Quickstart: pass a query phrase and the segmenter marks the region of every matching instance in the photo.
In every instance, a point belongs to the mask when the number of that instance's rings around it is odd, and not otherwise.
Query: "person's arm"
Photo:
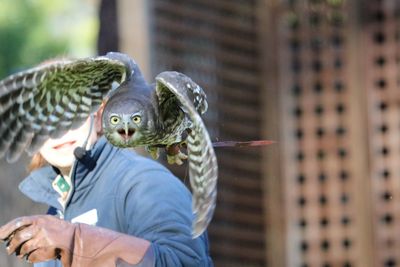
[[[141,267],[154,266],[154,257],[148,241],[100,227],[91,226],[84,224],[75,224],[47,215],[38,215],[18,218],[0,228],[0,239],[7,242],[7,251],[10,255],[15,252],[17,256],[33,263],[46,261],[57,258],[61,261],[64,267],[72,267],[76,266],[85,267],[122,266],[127,267]]]
[[[120,220],[128,228],[123,230],[130,235],[135,236],[150,241],[155,259],[155,266],[159,267],[170,266],[213,266],[208,251],[208,242],[205,234],[195,239],[192,238],[192,218],[193,220],[191,195],[185,186],[175,177],[171,173],[161,169],[152,169],[143,171],[135,175],[135,179],[130,179],[129,174],[121,180],[119,199],[116,209],[119,213]]]

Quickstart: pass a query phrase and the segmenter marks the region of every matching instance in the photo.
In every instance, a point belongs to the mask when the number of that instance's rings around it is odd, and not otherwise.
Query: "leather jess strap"
[[[226,141],[214,142],[212,143],[214,148],[221,147],[246,147],[263,146],[270,145],[276,143],[275,141],[269,140],[255,140],[251,141]]]

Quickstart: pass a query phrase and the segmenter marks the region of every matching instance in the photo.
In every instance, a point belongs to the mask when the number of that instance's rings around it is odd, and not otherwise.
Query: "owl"
[[[16,161],[24,151],[34,154],[47,139],[61,137],[66,131],[79,127],[106,100],[102,116],[103,133],[109,142],[115,146],[125,148],[143,146],[157,160],[160,149],[165,149],[169,163],[182,164],[187,158],[191,188],[193,193],[192,208],[195,215],[192,234],[194,238],[202,234],[211,220],[215,207],[217,190],[216,189],[218,170],[216,156],[207,130],[200,116],[207,110],[206,96],[201,87],[184,74],[172,71],[163,72],[156,76],[154,84],[148,85],[143,77],[137,64],[126,54],[111,52],[104,56],[82,59],[52,61],[10,76],[0,82],[0,157],[5,156],[8,162]],[[183,146],[187,148],[187,155],[180,150]]]

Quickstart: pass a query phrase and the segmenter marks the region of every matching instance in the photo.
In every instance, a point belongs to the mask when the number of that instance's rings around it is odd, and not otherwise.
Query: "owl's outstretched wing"
[[[212,218],[216,203],[218,169],[216,157],[208,132],[198,112],[203,113],[207,108],[207,104],[205,100],[205,95],[202,89],[188,77],[178,72],[163,72],[156,77],[156,91],[159,98],[159,102],[168,101],[171,105],[165,105],[165,108],[181,108],[190,118],[192,122],[191,130],[187,138],[188,159],[189,167],[189,174],[193,197],[192,207],[195,217],[193,224],[193,237],[197,237],[204,232]],[[176,97],[176,101],[174,98],[171,93]],[[176,102],[178,106],[174,105]]]
[[[48,137],[58,137],[70,129],[80,126],[86,120],[90,113],[95,111],[101,104],[103,99],[111,89],[113,82],[121,83],[126,77],[126,66],[119,61],[103,57],[75,60],[65,60],[53,61],[25,71],[9,76],[0,82],[0,158],[6,155],[7,162],[12,162],[18,159],[24,150],[30,153],[35,153]]]

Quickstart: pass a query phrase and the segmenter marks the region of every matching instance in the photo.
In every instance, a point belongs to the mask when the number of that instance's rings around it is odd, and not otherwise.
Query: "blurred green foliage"
[[[95,45],[95,40],[97,33],[95,11],[95,5],[86,1],[73,0],[65,1],[43,0],[0,0],[0,79],[12,73],[37,64],[49,58],[64,56],[89,56],[93,53]],[[77,46],[83,46],[83,48],[77,48]],[[81,54],[75,52],[78,50]]]

